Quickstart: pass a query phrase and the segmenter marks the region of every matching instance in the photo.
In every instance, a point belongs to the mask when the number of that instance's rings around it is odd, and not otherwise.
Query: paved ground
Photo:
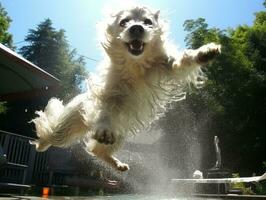
[[[259,200],[266,199],[266,195],[225,195],[205,194],[198,194],[193,197],[168,198],[142,195],[129,195],[109,196],[104,196],[86,197],[76,196],[78,197],[73,196],[69,197],[70,196],[52,196],[46,197],[26,196],[17,196],[1,197],[0,195],[0,200],[222,200],[247,200],[252,200],[250,199]]]

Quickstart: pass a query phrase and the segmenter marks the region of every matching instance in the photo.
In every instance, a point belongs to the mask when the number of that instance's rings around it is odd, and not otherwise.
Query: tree
[[[24,46],[20,49],[20,53],[27,59],[31,61],[43,69],[47,71],[59,79],[60,79],[61,89],[56,96],[64,100],[68,100],[78,93],[80,92],[80,86],[86,75],[85,68],[85,63],[83,57],[77,55],[76,51],[70,49],[66,39],[64,30],[60,30],[58,31],[53,28],[51,20],[47,19],[39,24],[36,29],[31,29],[25,39],[28,43],[28,45]],[[35,133],[33,133],[34,128],[32,123],[28,123],[35,115],[36,110],[44,109],[50,96],[43,96],[29,99],[21,99],[17,101],[11,101],[6,103],[7,111],[4,115],[0,115],[0,124],[1,128],[8,131],[33,137],[37,137]]]
[[[9,33],[8,30],[10,26],[11,21],[12,21],[5,10],[0,3],[0,43],[1,43],[8,47],[12,49],[14,49],[12,37],[12,34]]]
[[[12,33],[11,35],[8,31],[11,21],[12,21],[5,10],[0,3],[0,43],[1,43],[10,48],[12,49],[16,48],[13,46]],[[2,114],[6,112],[7,108],[6,106],[6,102],[0,102],[0,115],[2,112]]]
[[[77,56],[76,50],[70,50],[67,40],[66,41],[65,31],[61,29],[58,31],[53,28],[51,19],[47,19],[38,25],[36,29],[30,29],[28,34],[25,39],[28,45],[24,46],[20,49],[20,53],[27,59],[31,61],[43,69],[52,74],[56,77],[60,79],[60,82],[62,90],[60,97],[66,99],[72,98],[75,95],[80,92],[79,88],[86,75],[85,68],[85,63],[83,57]]]
[[[5,113],[7,109],[5,105],[7,103],[5,102],[0,102],[0,114]]]
[[[193,132],[194,136],[200,138],[205,138],[207,142],[200,139],[203,145],[202,152],[204,163],[203,167],[206,169],[212,167],[214,160],[210,160],[210,148],[205,148],[208,146],[213,147],[213,136],[217,134],[220,139],[222,152],[223,166],[246,175],[251,175],[252,172],[263,173],[262,164],[265,159],[265,145],[266,137],[264,128],[266,112],[265,108],[266,106],[266,72],[266,12],[262,11],[255,14],[256,17],[252,26],[244,25],[229,29],[225,31],[215,28],[209,28],[205,20],[201,18],[194,20],[187,20],[184,24],[184,28],[188,33],[186,40],[186,44],[188,48],[196,48],[209,42],[216,42],[222,44],[222,55],[217,58],[214,62],[208,65],[205,71],[208,78],[205,87],[199,90],[192,90],[192,93],[187,96],[187,100],[176,105],[174,110],[167,114],[164,126],[164,130],[178,132],[179,130]],[[201,121],[204,121],[204,129],[207,134],[202,135],[202,125]],[[180,133],[177,141],[187,139]],[[186,107],[190,114],[185,114],[183,107]],[[180,124],[180,119],[187,119],[185,123]],[[196,122],[191,121],[191,118],[196,120]],[[173,141],[173,133],[170,140]],[[186,125],[187,129],[183,128]]]
[[[186,20],[184,23],[184,30],[190,33],[185,38],[186,46],[193,49],[198,48],[209,41],[216,41],[220,39],[216,36],[218,36],[219,32],[224,32],[220,30],[215,28],[208,28],[208,24],[206,22],[204,18],[199,18],[195,20]]]

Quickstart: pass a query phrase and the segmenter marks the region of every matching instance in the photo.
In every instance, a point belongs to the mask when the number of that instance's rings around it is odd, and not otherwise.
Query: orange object
[[[48,187],[43,187],[42,194],[44,196],[48,196],[49,194],[50,188]]]

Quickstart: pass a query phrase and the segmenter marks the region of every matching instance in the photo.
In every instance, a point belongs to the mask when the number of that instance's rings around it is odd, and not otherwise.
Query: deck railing
[[[6,156],[7,164],[0,169],[0,182],[6,182],[20,184],[34,184],[37,182],[42,182],[44,183],[48,181],[49,176],[42,172],[46,170],[47,166],[47,152],[43,153],[37,153],[34,146],[30,145],[29,140],[34,140],[34,138],[27,137],[9,132],[0,130],[0,145],[3,151]]]
[[[36,152],[35,147],[29,143],[29,140],[33,140],[35,139],[0,130],[0,148],[1,146],[0,156],[4,157],[2,153],[6,154],[6,162],[0,165],[0,193],[6,189],[4,188],[17,187],[24,188],[29,188],[33,185],[42,187],[42,186],[54,188],[61,188],[74,187],[77,195],[78,187],[87,188],[107,188],[108,190],[117,189],[117,186],[110,184],[99,179],[99,180],[92,179],[88,176],[88,172],[83,173],[77,170],[75,160],[73,161],[70,153],[66,150],[53,147],[44,152]]]

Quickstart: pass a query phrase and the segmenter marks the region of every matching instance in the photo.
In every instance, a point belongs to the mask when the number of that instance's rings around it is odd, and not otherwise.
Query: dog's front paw
[[[205,64],[212,60],[213,60],[213,58],[221,53],[221,45],[218,45],[214,43],[210,43],[206,45],[204,45],[198,49],[197,60],[198,63],[201,64]]]
[[[109,144],[113,144],[115,141],[115,137],[113,132],[107,127],[103,126],[98,126],[100,127],[97,127],[96,131],[93,137],[93,139],[97,140],[100,143]]]

